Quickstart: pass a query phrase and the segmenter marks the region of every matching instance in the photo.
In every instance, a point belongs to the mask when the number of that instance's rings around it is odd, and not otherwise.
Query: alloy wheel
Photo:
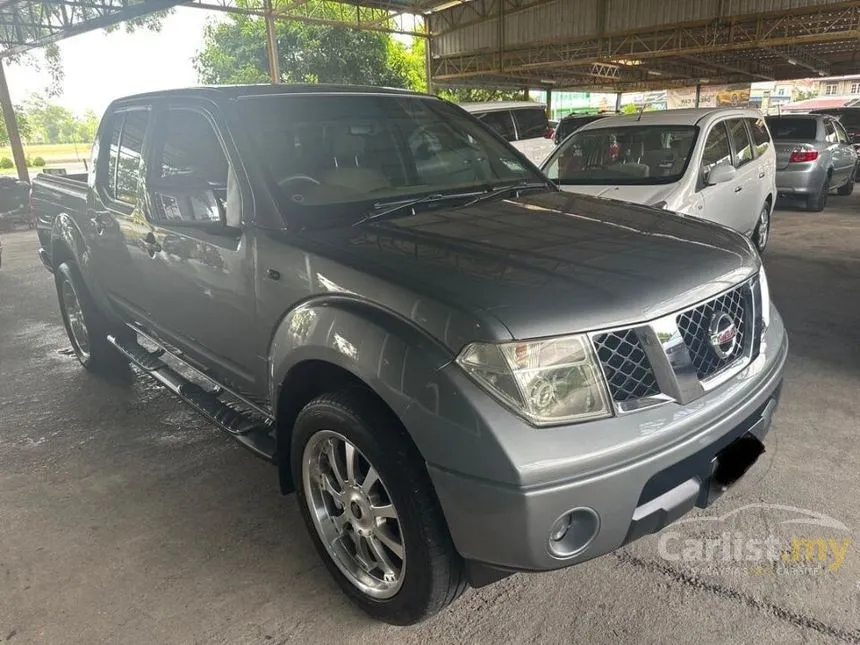
[[[320,430],[310,437],[304,448],[302,462],[302,483],[312,521],[323,544],[336,566],[351,583],[368,596],[378,599],[387,599],[395,595],[402,585],[406,567],[406,553],[399,515],[378,471],[362,452],[343,435],[329,430]]]
[[[769,208],[766,204],[761,211],[756,231],[756,240],[759,251],[764,250],[768,241],[770,224],[770,212]]]
[[[90,357],[90,348],[89,333],[80,303],[77,295],[72,285],[68,280],[64,280],[61,288],[64,311],[67,319],[72,341],[76,350],[84,361]]]

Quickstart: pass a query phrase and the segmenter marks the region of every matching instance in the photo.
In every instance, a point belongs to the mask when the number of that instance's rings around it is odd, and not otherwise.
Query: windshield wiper
[[[472,191],[465,193],[455,193],[451,194],[435,193],[416,198],[413,198],[402,201],[384,204],[378,204],[375,206],[376,212],[373,212],[354,223],[353,226],[358,226],[365,223],[378,220],[404,209],[410,208],[422,204],[451,199],[472,197],[478,193]]]
[[[464,204],[463,208],[516,191],[540,188],[546,189],[552,187],[551,183],[547,181],[541,182],[534,182],[522,181],[514,184],[510,184],[490,189],[473,199]]]

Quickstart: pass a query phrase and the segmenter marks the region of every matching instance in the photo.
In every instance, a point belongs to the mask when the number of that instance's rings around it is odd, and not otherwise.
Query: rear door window
[[[546,114],[543,108],[522,108],[513,111],[517,129],[517,135],[519,140],[544,137],[548,126]]]
[[[137,199],[141,176],[141,160],[144,138],[146,134],[150,113],[148,109],[133,109],[116,113],[112,119],[112,128],[108,159],[104,182],[102,187],[107,197],[127,205],[134,205]]]
[[[735,154],[735,167],[739,168],[748,163],[754,159],[753,148],[743,119],[728,119],[727,125],[734,148]]]
[[[850,142],[849,138],[842,125],[838,121],[834,121],[834,125],[839,143],[847,144]]]
[[[747,122],[755,147],[757,155],[761,156],[771,147],[771,138],[766,125],[764,119],[755,119],[749,118]]]
[[[824,123],[825,131],[825,140],[830,143],[838,143],[838,137],[832,119],[825,119]]]
[[[511,113],[507,110],[496,111],[474,114],[477,118],[507,141],[512,141],[517,140]]]

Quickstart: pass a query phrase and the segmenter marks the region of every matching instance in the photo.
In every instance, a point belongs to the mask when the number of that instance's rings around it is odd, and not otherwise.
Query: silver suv
[[[808,210],[820,211],[825,208],[829,194],[834,188],[839,195],[847,196],[853,192],[856,175],[858,155],[844,127],[835,117],[819,114],[792,114],[767,117],[766,121],[776,145],[777,161],[776,181],[778,193],[782,196],[803,199]]]

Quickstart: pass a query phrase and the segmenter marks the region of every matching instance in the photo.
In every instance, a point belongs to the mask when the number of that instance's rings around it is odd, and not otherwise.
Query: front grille
[[[614,332],[598,334],[593,339],[596,351],[609,386],[610,392],[614,401],[621,402],[657,395],[660,391],[650,363],[634,330],[630,329]]]
[[[714,375],[738,359],[743,355],[746,341],[745,316],[746,301],[745,296],[746,285],[734,289],[710,301],[700,305],[677,316],[677,324],[689,351],[692,362],[697,371],[699,379],[704,379]],[[737,339],[733,352],[725,358],[718,356],[711,345],[709,337],[709,327],[715,314],[720,311],[727,313],[733,321],[738,331]]]

